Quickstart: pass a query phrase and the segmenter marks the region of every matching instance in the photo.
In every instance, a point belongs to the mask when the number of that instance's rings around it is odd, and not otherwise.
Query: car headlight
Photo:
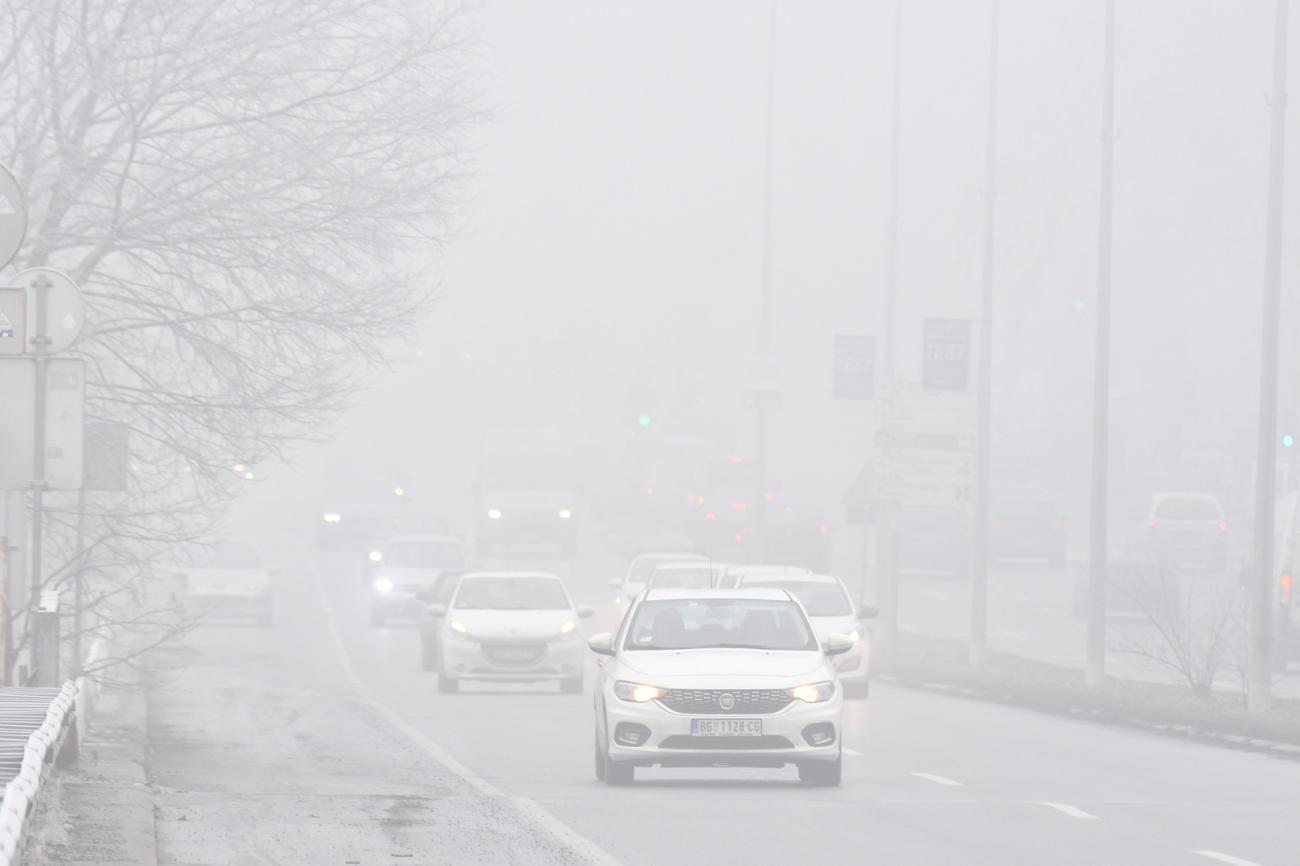
[[[848,639],[856,644],[861,640],[862,635],[860,629],[855,629],[847,634]]]
[[[394,587],[392,580],[386,577],[380,577],[374,581],[374,588],[381,593],[388,593],[392,591]]]
[[[453,620],[448,623],[449,632],[452,637],[466,640],[470,639],[467,628],[461,621]]]
[[[574,634],[577,628],[577,623],[574,621],[567,621],[560,626],[559,632],[562,637],[568,636]]]
[[[665,691],[653,686],[623,681],[617,681],[614,685],[615,696],[623,700],[632,702],[643,703],[662,697]]]
[[[502,514],[501,510],[495,508],[487,509],[487,517],[492,520],[498,520],[502,518]]]
[[[562,508],[557,512],[559,519],[567,520],[571,518],[573,513],[570,509],[566,508]]]
[[[369,560],[376,563],[381,562],[383,558],[382,551],[376,549],[369,551],[368,556]]]
[[[336,524],[341,523],[342,515],[336,512],[327,512],[322,515],[322,519],[325,523],[332,524]]]
[[[833,695],[835,690],[835,684],[829,681],[799,686],[787,690],[787,695],[794,699],[800,700],[807,703],[827,702]]]

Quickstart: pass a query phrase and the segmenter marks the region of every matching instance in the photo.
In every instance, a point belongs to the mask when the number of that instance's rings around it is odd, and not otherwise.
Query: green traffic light
[[[650,416],[646,414],[643,414],[638,417],[637,421],[639,425],[644,428],[650,426],[651,422]]]
[[[1290,434],[1285,434],[1282,438],[1282,443],[1285,448],[1290,448],[1294,446],[1295,441],[1294,437]]]

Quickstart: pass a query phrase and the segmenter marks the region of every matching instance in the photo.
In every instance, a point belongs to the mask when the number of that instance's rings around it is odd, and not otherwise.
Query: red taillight
[[[686,498],[689,503],[694,503],[697,497],[693,494],[688,494]]]
[[[653,496],[655,492],[653,488],[646,488],[645,492],[647,496]]]
[[[1061,530],[1065,529],[1066,524],[1064,518],[1058,517],[1055,521],[1055,527],[1057,530]]]
[[[829,528],[827,524],[824,523],[819,526],[819,533],[824,534],[829,534]]]
[[[716,514],[711,511],[705,514],[705,520],[716,520]]]
[[[733,535],[735,542],[741,542],[743,539],[743,533],[738,532]]]
[[[770,491],[766,493],[766,499],[769,501],[774,501],[776,497],[776,493]]]
[[[1147,529],[1151,530],[1155,529],[1157,524],[1155,519],[1148,519],[1146,522]]]
[[[731,464],[739,464],[743,463],[743,458],[739,455],[731,457]]]
[[[734,501],[730,503],[732,510],[742,511],[748,509],[748,503],[741,501]]]
[[[990,528],[994,530],[998,530],[1002,527],[1000,521],[996,518],[990,518]]]
[[[1289,573],[1283,573],[1279,579],[1279,583],[1282,599],[1284,603],[1289,603],[1292,594],[1293,584],[1292,575]]]
[[[1227,520],[1221,520],[1219,524],[1219,530],[1222,532],[1227,532],[1229,527]]]

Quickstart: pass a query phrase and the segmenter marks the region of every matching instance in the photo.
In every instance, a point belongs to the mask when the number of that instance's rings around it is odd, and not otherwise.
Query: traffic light
[[[1284,448],[1292,448],[1295,443],[1295,439],[1293,435],[1289,433],[1282,435],[1282,444]]]
[[[637,421],[638,425],[642,428],[647,428],[651,426],[652,420],[649,414],[642,413],[638,416]]]

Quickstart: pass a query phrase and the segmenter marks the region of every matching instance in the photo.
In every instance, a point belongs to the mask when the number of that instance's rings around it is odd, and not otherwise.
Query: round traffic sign
[[[0,163],[0,267],[7,265],[17,253],[23,242],[27,228],[27,210],[25,201],[17,182],[8,168]]]
[[[36,347],[35,338],[42,332],[47,339],[45,353],[53,354],[67,349],[79,337],[84,319],[84,304],[81,291],[75,282],[63,272],[52,268],[38,267],[22,271],[13,278],[13,283],[24,288],[27,294],[26,309],[28,344],[28,352],[33,353]],[[43,328],[37,326],[38,295],[41,291],[45,293],[45,322]]]

